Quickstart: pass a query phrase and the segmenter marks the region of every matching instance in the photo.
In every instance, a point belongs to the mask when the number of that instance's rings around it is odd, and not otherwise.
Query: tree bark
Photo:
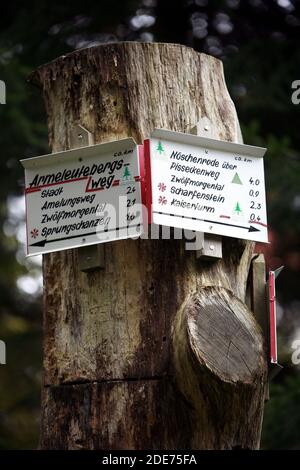
[[[196,260],[195,253],[184,249],[184,242],[180,240],[127,240],[105,244],[105,270],[86,274],[79,271],[77,249],[44,255],[44,378],[42,404],[41,449],[212,449],[253,448],[259,447],[267,369],[262,335],[252,313],[245,304],[247,281],[254,243],[223,237],[223,259],[213,262]],[[187,132],[206,115],[216,127],[220,140],[237,141],[239,127],[235,109],[225,85],[222,63],[216,59],[183,46],[171,44],[118,43],[99,46],[74,52],[40,68],[31,75],[31,81],[42,88],[48,116],[49,140],[53,151],[69,149],[71,128],[79,123],[94,134],[95,143],[133,136],[138,144],[148,137],[155,127]]]

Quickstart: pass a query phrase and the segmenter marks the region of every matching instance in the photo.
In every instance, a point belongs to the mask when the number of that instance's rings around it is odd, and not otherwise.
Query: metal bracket
[[[79,148],[93,145],[94,141],[93,134],[91,133],[81,125],[76,125],[71,129],[70,136],[70,145],[72,149],[77,148]]]
[[[191,132],[192,134],[204,137],[217,139],[219,137],[218,136],[212,123],[209,118],[205,116],[198,121],[196,125],[192,127]]]
[[[196,258],[204,258],[206,259],[213,258],[222,259],[222,240],[221,236],[213,234],[204,233],[200,233],[200,240],[201,246],[196,252]]]
[[[222,259],[222,237],[218,235],[203,233],[203,236],[201,245],[202,245],[200,249],[196,251],[196,258],[217,259]],[[203,137],[214,138],[218,138],[217,134],[214,127],[208,117],[202,117],[198,122],[191,130],[191,133]]]
[[[79,269],[84,272],[89,272],[105,268],[105,261],[104,244],[96,244],[79,248],[78,249]],[[94,144],[93,135],[86,129],[80,125],[75,125],[72,129],[70,133],[70,148],[77,148],[89,146]]]
[[[85,246],[87,247],[78,248],[79,269],[84,272],[89,272],[94,271],[98,269],[102,269],[105,267],[104,248],[103,244],[94,244],[96,245]]]

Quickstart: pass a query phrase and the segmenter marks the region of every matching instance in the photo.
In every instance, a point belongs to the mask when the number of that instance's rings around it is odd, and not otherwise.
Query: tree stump
[[[105,269],[85,274],[79,270],[77,249],[43,255],[44,285],[44,375],[42,399],[42,418],[40,447],[44,449],[214,449],[255,448],[259,446],[267,371],[262,335],[252,313],[245,304],[246,287],[254,243],[223,237],[223,259],[212,262],[197,260],[194,252],[185,251],[183,240],[126,240],[105,244]],[[50,146],[54,152],[70,148],[72,128],[79,123],[94,135],[95,144],[131,136],[140,144],[157,127],[188,133],[201,117],[208,117],[216,128],[220,139],[237,142],[239,130],[238,118],[224,81],[222,62],[214,58],[180,45],[130,42],[103,45],[74,52],[39,68],[31,75],[30,80],[42,89],[47,109]]]

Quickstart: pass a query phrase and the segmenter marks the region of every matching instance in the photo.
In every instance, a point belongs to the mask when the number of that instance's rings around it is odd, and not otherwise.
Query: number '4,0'
[[[255,179],[255,181],[252,177],[249,179],[249,183],[252,185],[254,185],[258,186],[260,184],[260,180],[259,179]]]

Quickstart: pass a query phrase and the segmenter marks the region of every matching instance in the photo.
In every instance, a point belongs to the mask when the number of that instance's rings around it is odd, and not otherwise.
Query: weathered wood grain
[[[127,381],[117,381],[105,383],[91,383],[69,386],[47,387],[44,391],[44,420],[52,425],[51,433],[43,433],[41,447],[49,449],[65,448],[78,450],[87,449],[177,449],[188,449],[194,447],[191,438],[194,434],[189,431],[187,426],[191,426],[188,417],[187,405],[183,402],[177,402],[177,395],[169,378],[160,379]],[[133,425],[139,421],[140,426]]]

